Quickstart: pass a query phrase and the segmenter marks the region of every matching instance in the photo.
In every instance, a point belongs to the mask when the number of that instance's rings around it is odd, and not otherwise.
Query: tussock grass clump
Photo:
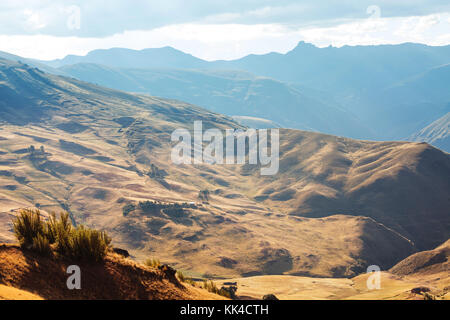
[[[185,282],[187,279],[183,273],[182,271],[177,271],[176,275],[179,281],[181,282]]]
[[[144,264],[147,266],[154,268],[159,268],[157,267],[161,266],[161,263],[159,259],[151,258],[152,259],[147,259]]]
[[[72,226],[68,213],[61,213],[59,220],[54,213],[50,215],[48,221],[43,221],[39,210],[21,210],[18,216],[13,223],[15,234],[22,247],[32,250],[42,255],[48,256],[53,255],[53,250],[61,257],[79,260],[84,260],[94,262],[99,262],[103,260],[110,248],[111,240],[106,233],[82,226],[76,228]]]
[[[32,250],[38,253],[43,256],[51,256],[54,254],[53,253],[50,242],[44,235],[40,234],[33,238]]]
[[[227,298],[232,299],[233,298],[231,292],[228,290],[227,290],[224,288],[219,289],[216,285],[212,280],[204,280],[203,285],[203,289],[207,290],[209,292],[223,296]]]
[[[204,280],[203,285],[203,289],[207,290],[209,292],[213,293],[218,294],[219,290],[214,282],[210,280]]]
[[[424,296],[424,300],[436,300],[436,297],[433,295],[426,292],[422,295]]]
[[[52,213],[47,224],[47,237],[53,245],[55,243],[55,249],[57,253],[63,256],[68,256],[71,250],[71,245],[70,240],[73,232],[73,228],[68,213],[60,213],[60,219],[57,219],[55,214]]]
[[[195,281],[194,281],[190,278],[185,275],[184,274],[182,271],[177,271],[176,275],[179,281],[185,283],[189,284],[193,286],[197,286],[196,285]]]
[[[40,210],[21,210],[13,223],[13,229],[16,236],[21,246],[25,248],[29,248],[33,246],[34,239],[35,239],[39,236],[45,236],[45,226],[41,218]]]
[[[69,242],[69,251],[68,253],[71,258],[79,260],[95,261],[96,262],[102,261],[106,255],[108,249],[111,242],[111,240],[105,232],[101,232],[97,230],[87,228],[83,226],[80,226],[72,231],[70,235]]]

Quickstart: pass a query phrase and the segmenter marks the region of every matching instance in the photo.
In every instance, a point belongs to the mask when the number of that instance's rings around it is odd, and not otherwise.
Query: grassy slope
[[[280,299],[294,299],[321,300],[325,299],[378,300],[409,300],[424,299],[424,295],[411,293],[412,288],[425,287],[430,289],[430,293],[438,299],[450,300],[450,269],[449,265],[450,247],[450,240],[434,250],[416,253],[402,261],[387,272],[382,272],[380,279],[381,288],[376,290],[369,290],[367,286],[368,274],[363,274],[351,279],[321,278],[315,278],[288,276],[266,276],[232,279],[228,279],[221,282],[237,282],[238,288],[237,294],[242,298],[259,299],[266,294],[273,293]],[[439,255],[440,259],[435,258]]]
[[[26,291],[3,285],[0,285],[0,300],[41,300],[43,299],[39,296]]]
[[[104,262],[99,264],[89,264],[77,263],[81,270],[81,290],[68,290],[66,284],[68,276],[66,272],[68,266],[74,263],[67,261],[61,261],[42,257],[30,252],[21,250],[17,247],[0,245],[0,283],[4,284],[0,288],[0,297],[7,299],[22,298],[14,288],[29,291],[22,297],[32,299],[40,297],[47,299],[82,299],[93,300],[97,299],[108,300],[136,299],[141,300],[149,299],[154,300],[223,299],[221,297],[188,285],[184,286],[177,281],[172,280],[159,270],[137,264],[114,254],[109,254]]]
[[[179,127],[192,128],[193,120],[202,119],[205,127],[240,127],[230,119],[180,102],[128,94],[91,85],[71,79],[49,76],[21,65],[4,62],[0,69],[0,90],[8,95],[2,101],[13,107],[0,116],[5,122],[0,129],[0,241],[12,241],[10,219],[16,208],[39,206],[46,212],[68,209],[75,221],[106,229],[114,238],[117,245],[128,248],[137,259],[154,256],[197,275],[208,274],[231,277],[264,273],[331,276],[355,276],[369,264],[377,264],[386,269],[419,248],[430,248],[445,240],[448,233],[449,156],[424,144],[409,143],[360,141],[294,130],[281,130],[280,173],[273,177],[260,177],[258,168],[247,166],[173,166],[170,161],[170,132]],[[124,218],[121,209],[126,203],[143,200],[156,200],[168,202],[198,201],[198,192],[205,189],[212,191],[210,202],[180,217],[143,215],[135,212]],[[44,146],[47,154],[44,160],[31,159],[24,149],[31,145]],[[168,172],[168,176],[162,181],[147,176],[151,163]]]

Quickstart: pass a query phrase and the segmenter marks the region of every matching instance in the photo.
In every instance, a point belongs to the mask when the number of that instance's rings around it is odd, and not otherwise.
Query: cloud
[[[432,45],[448,45],[450,36],[450,28],[439,22],[449,17],[450,13],[444,13],[418,17],[366,19],[356,22],[344,24],[338,26],[326,28],[310,28],[298,31],[300,35],[305,41],[314,43],[319,46],[334,45],[332,46],[355,45],[394,44],[409,42],[417,42]]]
[[[298,40],[295,32],[281,25],[274,24],[260,25],[220,24],[215,25],[209,24],[180,24],[161,27],[150,30],[141,30],[127,31],[103,38],[85,37],[61,37],[46,35],[20,35],[16,36],[0,35],[0,50],[26,57],[47,60],[61,58],[69,54],[85,55],[90,51],[97,49],[106,49],[116,47],[124,47],[137,50],[153,47],[171,46],[204,59],[210,60],[239,58],[249,53],[265,53],[271,51],[275,48],[283,52],[287,52],[297,44]]]
[[[40,29],[44,28],[47,24],[43,18],[38,12],[34,12],[31,10],[24,10],[24,14],[26,17],[25,23],[32,29]]]
[[[284,24],[292,27],[319,26],[334,26],[357,19],[363,19],[368,17],[367,9],[374,4],[380,9],[380,15],[385,18],[429,15],[435,13],[450,11],[448,0],[404,0],[400,1],[382,0],[346,0],[299,1],[295,0],[201,0],[192,1],[178,0],[135,0],[131,1],[115,0],[106,1],[100,0],[81,1],[69,0],[54,1],[50,0],[1,0],[0,5],[0,34],[8,35],[43,34],[59,36],[106,37],[127,31],[138,30],[149,30],[169,25],[194,24]],[[74,5],[78,6],[81,14],[81,27],[77,29],[67,27],[67,21],[72,18],[67,9]]]
[[[228,59],[236,59],[249,54],[262,54],[275,51],[282,53],[286,53],[296,46],[299,41],[304,41],[312,43],[320,47],[328,46],[390,44],[394,44],[406,42],[417,42],[433,45],[445,45],[450,44],[450,30],[446,22],[450,17],[450,13],[443,13],[438,15],[431,15],[420,17],[394,18],[369,18],[327,27],[294,27],[282,24],[215,24],[197,23],[175,24],[147,30],[124,31],[107,37],[80,37],[76,36],[60,37],[49,35],[0,35],[0,50],[8,52],[22,56],[46,60],[61,58],[69,54],[85,55],[90,51],[97,49],[106,49],[114,47],[123,47],[137,50],[155,47],[170,46],[207,60]]]

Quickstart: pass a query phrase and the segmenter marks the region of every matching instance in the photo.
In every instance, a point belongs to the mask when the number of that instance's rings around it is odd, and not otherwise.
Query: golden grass
[[[205,127],[229,128],[238,126],[227,118],[180,102],[120,93],[107,89],[88,86],[73,80],[51,78],[58,86],[37,83],[60,98],[49,121],[41,126],[2,125],[0,132],[0,171],[9,173],[0,175],[0,240],[12,242],[10,219],[21,208],[40,208],[44,216],[53,211],[68,210],[77,223],[103,228],[115,239],[115,245],[125,248],[141,260],[153,255],[191,273],[231,277],[268,270],[282,274],[304,274],[327,277],[346,273],[345,269],[358,264],[358,259],[367,257],[366,247],[369,243],[377,259],[393,257],[399,260],[409,253],[403,241],[368,219],[354,216],[373,216],[377,222],[396,221],[398,212],[407,212],[410,218],[402,221],[416,221],[417,229],[409,230],[405,238],[418,237],[415,242],[426,246],[442,239],[448,233],[443,222],[432,218],[447,213],[448,185],[445,180],[449,158],[423,144],[412,143],[359,141],[315,133],[293,130],[280,130],[280,173],[274,177],[260,177],[259,170],[235,165],[172,165],[170,158],[170,133],[175,129],[184,127],[192,129],[191,118],[203,119]],[[123,206],[148,200],[170,203],[199,202],[198,195],[201,190],[209,190],[208,202],[197,209],[186,210],[186,216],[174,218],[163,213],[159,216],[123,215]],[[16,153],[32,145],[43,146],[46,152],[46,159],[40,167],[34,164],[26,154]],[[292,259],[287,258],[280,263],[270,263],[276,250],[288,252]],[[156,167],[168,173],[164,180],[149,177],[147,173]],[[136,121],[126,129],[116,121],[121,117],[133,117]],[[82,124],[86,130],[75,133],[64,131],[72,123]],[[237,261],[231,268],[219,264],[223,258]],[[440,175],[435,173],[435,167],[445,169]],[[366,238],[368,225],[373,236]],[[89,148],[94,154],[81,154]],[[304,218],[334,215],[317,219]],[[68,146],[80,146],[71,151]]]

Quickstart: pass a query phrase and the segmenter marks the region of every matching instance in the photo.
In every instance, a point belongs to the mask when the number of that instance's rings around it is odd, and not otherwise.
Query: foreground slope
[[[65,210],[69,212],[74,223],[83,223],[108,230],[119,246],[129,249],[137,260],[153,256],[198,276],[221,276],[234,277],[243,275],[282,274],[339,277],[352,277],[365,270],[368,265],[377,264],[385,270],[417,250],[430,249],[448,239],[449,226],[450,156],[423,143],[377,142],[359,141],[315,133],[292,130],[280,130],[280,171],[276,176],[262,177],[258,166],[244,165],[175,165],[170,161],[171,133],[178,128],[192,129],[194,120],[202,120],[205,128],[242,128],[231,119],[182,102],[126,93],[100,87],[73,79],[49,75],[28,66],[3,60],[0,66],[0,241],[13,242],[11,218],[19,208],[38,207],[45,212]],[[197,204],[179,211],[161,210],[150,212],[123,209],[148,200],[170,204],[192,202]],[[209,190],[209,199],[199,199],[199,192]]]
[[[104,262],[97,264],[86,264],[77,262],[82,272],[81,283],[81,290],[69,290],[66,283],[69,275],[66,273],[67,267],[74,263],[70,261],[61,261],[43,257],[15,246],[0,245],[0,285],[0,298],[3,293],[6,299],[14,299],[14,293],[20,294],[19,290],[25,290],[28,294],[24,293],[23,299],[29,298],[34,299],[40,297],[51,300],[72,299],[95,300],[173,300],[220,299],[221,297],[190,286],[186,286],[171,278],[159,270],[139,265],[129,260],[113,254],[109,254]]]
[[[26,291],[3,285],[0,285],[0,300],[22,300],[20,301],[27,300],[41,300],[43,299],[39,296]]]

